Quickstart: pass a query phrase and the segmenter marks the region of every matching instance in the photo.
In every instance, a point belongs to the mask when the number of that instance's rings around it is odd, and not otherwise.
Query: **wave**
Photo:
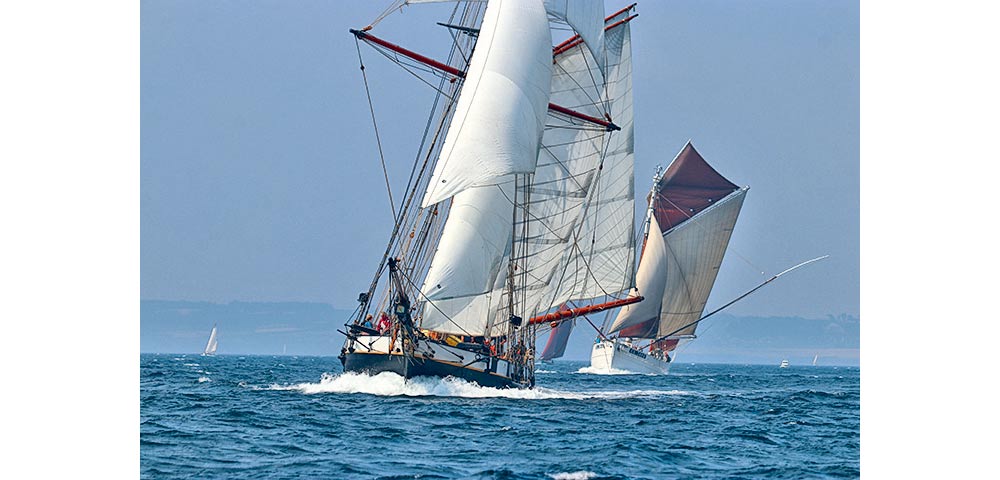
[[[588,471],[578,471],[574,472],[564,472],[548,475],[554,480],[588,480],[597,477],[596,473]]]
[[[658,390],[570,392],[540,387],[529,389],[502,389],[485,387],[456,378],[418,377],[405,381],[402,376],[389,372],[383,372],[373,376],[351,372],[335,375],[324,373],[318,383],[303,383],[288,385],[273,384],[264,388],[248,386],[252,389],[298,391],[307,394],[335,393],[344,394],[368,394],[382,396],[488,398],[505,398],[529,400],[560,399],[580,400],[591,399],[618,399],[672,395],[687,395],[691,392],[675,390],[666,391]]]
[[[603,368],[591,366],[587,366],[579,368],[576,373],[602,375],[655,375],[653,374],[649,374],[639,373],[621,369],[613,368]]]
[[[198,382],[201,383],[210,382],[211,380],[210,378],[203,376],[202,376],[198,378]]]

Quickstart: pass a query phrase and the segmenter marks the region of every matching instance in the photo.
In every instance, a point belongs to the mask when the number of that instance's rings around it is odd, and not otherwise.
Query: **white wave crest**
[[[209,382],[211,381],[210,378],[203,376],[198,378],[198,382],[201,383]]]
[[[643,374],[621,369],[613,368],[605,368],[589,366],[579,368],[576,373],[602,375],[643,375]]]
[[[506,398],[532,400],[545,399],[617,399],[671,395],[686,395],[690,392],[674,390],[667,391],[653,390],[570,392],[540,387],[529,389],[501,389],[481,386],[456,378],[417,377],[405,382],[402,376],[389,372],[383,372],[373,376],[350,372],[337,375],[323,374],[318,383],[302,383],[290,385],[281,385],[273,384],[265,388],[247,386],[251,389],[297,391],[307,394],[336,393],[345,394],[368,394],[380,396],[407,396],[418,397],[423,396],[477,398]]]
[[[555,480],[588,480],[597,477],[596,473],[588,471],[578,471],[574,472],[565,472],[548,475]]]

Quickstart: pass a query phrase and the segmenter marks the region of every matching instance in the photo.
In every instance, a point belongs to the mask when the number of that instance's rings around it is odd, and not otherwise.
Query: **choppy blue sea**
[[[585,362],[542,363],[534,390],[495,390],[450,380],[419,379],[405,383],[392,373],[371,377],[343,373],[336,357],[141,355],[140,460],[142,479],[187,478],[260,479],[311,478],[342,479],[465,479],[856,478],[860,476],[860,389],[858,367],[759,366],[676,363],[669,376],[581,374]]]

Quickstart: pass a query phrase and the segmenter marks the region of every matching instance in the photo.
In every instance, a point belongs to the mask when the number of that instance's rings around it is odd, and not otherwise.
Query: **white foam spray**
[[[597,473],[586,471],[578,471],[574,472],[565,472],[553,474],[548,475],[553,479],[556,480],[588,480],[597,477]]]
[[[638,373],[626,370],[609,367],[610,368],[605,368],[589,366],[579,368],[576,373],[602,375],[653,375],[649,374]]]
[[[689,392],[674,390],[667,391],[655,390],[569,392],[541,387],[530,389],[501,389],[481,386],[455,378],[417,377],[405,382],[402,376],[389,372],[383,372],[373,376],[350,372],[337,375],[324,374],[318,383],[303,383],[288,385],[274,384],[262,389],[274,390],[299,391],[306,394],[338,393],[343,394],[368,394],[382,396],[406,396],[419,397],[423,396],[477,398],[506,398],[532,400],[539,399],[618,399],[675,395],[689,395]],[[253,389],[262,388],[249,386]]]

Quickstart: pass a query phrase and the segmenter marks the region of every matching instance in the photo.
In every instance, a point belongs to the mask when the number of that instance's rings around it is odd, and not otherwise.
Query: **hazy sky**
[[[371,279],[392,224],[353,38],[346,30],[368,25],[391,1],[142,1],[141,11],[141,298],[224,301],[318,301],[349,308]],[[799,261],[827,253],[832,257],[788,276],[728,310],[736,315],[859,315],[859,6],[851,1],[646,1],[640,3],[632,27],[633,43],[637,190],[645,192],[656,164],[667,164],[689,137],[708,161],[735,183],[751,187],[708,308],[719,305],[762,281],[761,269],[771,275]],[[403,190],[434,92],[365,45],[361,45],[395,194]],[[389,16],[372,32],[435,58],[445,59],[450,35],[434,22],[445,20],[447,5],[411,6]],[[608,1],[608,13],[631,2]]]

